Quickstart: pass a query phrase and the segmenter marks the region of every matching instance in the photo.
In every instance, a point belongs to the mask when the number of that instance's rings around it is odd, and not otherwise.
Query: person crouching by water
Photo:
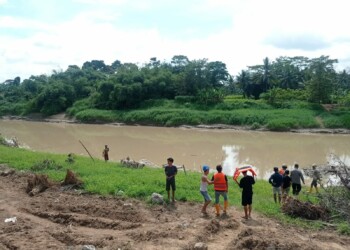
[[[269,183],[272,185],[273,189],[273,195],[275,203],[277,203],[277,193],[278,195],[278,200],[280,204],[281,202],[281,198],[282,192],[281,187],[283,179],[282,175],[280,175],[278,171],[278,167],[274,167],[274,174],[271,175],[269,179]]]
[[[228,183],[227,176],[223,173],[222,172],[222,167],[221,165],[217,165],[216,169],[217,171],[216,175],[215,173],[214,175],[211,180],[212,180],[214,184],[215,196],[215,202],[216,216],[220,216],[220,207],[219,200],[220,196],[223,196],[224,198],[224,208],[223,213],[226,214],[228,205],[227,193],[228,189]]]
[[[203,166],[202,171],[203,169],[203,174],[201,178],[200,191],[204,199],[204,204],[201,211],[204,215],[207,215],[206,207],[209,205],[211,201],[211,197],[210,196],[208,193],[208,188],[207,190],[208,185],[213,184],[214,182],[209,180],[208,178],[209,170],[210,169],[209,166]]]
[[[105,147],[102,153],[102,155],[104,158],[104,159],[106,163],[109,159],[109,154],[108,156],[109,150],[108,145],[105,145]]]
[[[172,201],[174,204],[175,200],[175,192],[176,188],[175,177],[177,173],[177,168],[174,164],[173,166],[174,159],[170,157],[167,160],[167,165],[165,166],[166,184],[166,189],[168,196],[168,201],[170,201],[170,186],[172,190]]]
[[[251,218],[252,203],[253,191],[252,185],[256,184],[255,183],[254,177],[247,175],[247,171],[248,170],[242,172],[242,173],[244,177],[240,180],[239,185],[240,188],[242,188],[242,206],[244,207],[244,211],[245,215],[246,216],[242,217],[246,219]]]

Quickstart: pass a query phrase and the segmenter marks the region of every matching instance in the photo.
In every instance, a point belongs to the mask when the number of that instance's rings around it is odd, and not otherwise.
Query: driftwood
[[[73,171],[72,171],[68,169],[67,170],[67,171],[65,179],[63,183],[61,184],[64,185],[75,185],[80,186],[82,183],[82,181],[77,178]]]
[[[282,209],[283,213],[287,214],[294,217],[299,217],[311,220],[315,220],[320,219],[325,220],[327,219],[329,215],[329,211],[325,208],[324,207],[315,205],[309,202],[304,202],[289,196],[287,196],[282,206]]]
[[[48,179],[48,176],[46,175],[38,174],[40,175],[35,174],[28,177],[27,184],[26,192],[31,196],[33,196],[41,192],[45,191],[45,190],[53,185]]]

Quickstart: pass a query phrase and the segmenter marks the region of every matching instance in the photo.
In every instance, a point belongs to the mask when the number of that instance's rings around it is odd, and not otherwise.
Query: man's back
[[[292,170],[290,176],[293,184],[294,183],[301,184],[301,180],[304,181],[303,175],[301,171],[300,170],[295,168],[295,169]]]

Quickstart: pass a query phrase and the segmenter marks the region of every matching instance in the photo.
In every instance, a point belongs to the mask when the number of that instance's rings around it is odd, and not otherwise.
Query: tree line
[[[107,66],[102,60],[87,61],[80,67],[72,64],[64,71],[53,71],[51,75],[37,75],[21,81],[20,77],[5,81],[0,87],[0,114],[23,114],[40,112],[45,115],[50,115],[65,111],[76,102],[83,100],[87,107],[92,108],[110,110],[122,110],[139,108],[146,100],[165,99],[196,103],[207,106],[214,105],[223,101],[226,96],[232,94],[240,94],[247,98],[264,99],[272,104],[287,98],[297,99],[315,103],[336,103],[344,101],[350,102],[350,74],[345,70],[338,72],[333,67],[338,61],[325,56],[310,59],[306,57],[280,57],[273,61],[268,58],[263,59],[263,64],[250,66],[235,76],[229,74],[225,63],[218,61],[210,61],[206,59],[190,60],[185,55],[176,55],[169,61],[160,61],[155,57],[151,58],[149,62],[141,66],[133,63],[123,63],[118,60]]]

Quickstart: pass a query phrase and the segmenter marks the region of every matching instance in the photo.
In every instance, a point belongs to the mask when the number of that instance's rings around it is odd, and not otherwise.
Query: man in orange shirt
[[[224,200],[224,208],[223,213],[226,214],[228,205],[227,190],[228,192],[228,183],[227,176],[223,173],[222,172],[222,166],[218,164],[216,168],[217,172],[212,178],[213,183],[214,181],[215,198],[215,202],[216,216],[220,216],[220,209],[219,200],[220,196],[223,196]]]
[[[279,174],[283,176],[284,176],[284,174],[287,169],[287,165],[285,164],[283,164],[281,169],[279,170]]]

